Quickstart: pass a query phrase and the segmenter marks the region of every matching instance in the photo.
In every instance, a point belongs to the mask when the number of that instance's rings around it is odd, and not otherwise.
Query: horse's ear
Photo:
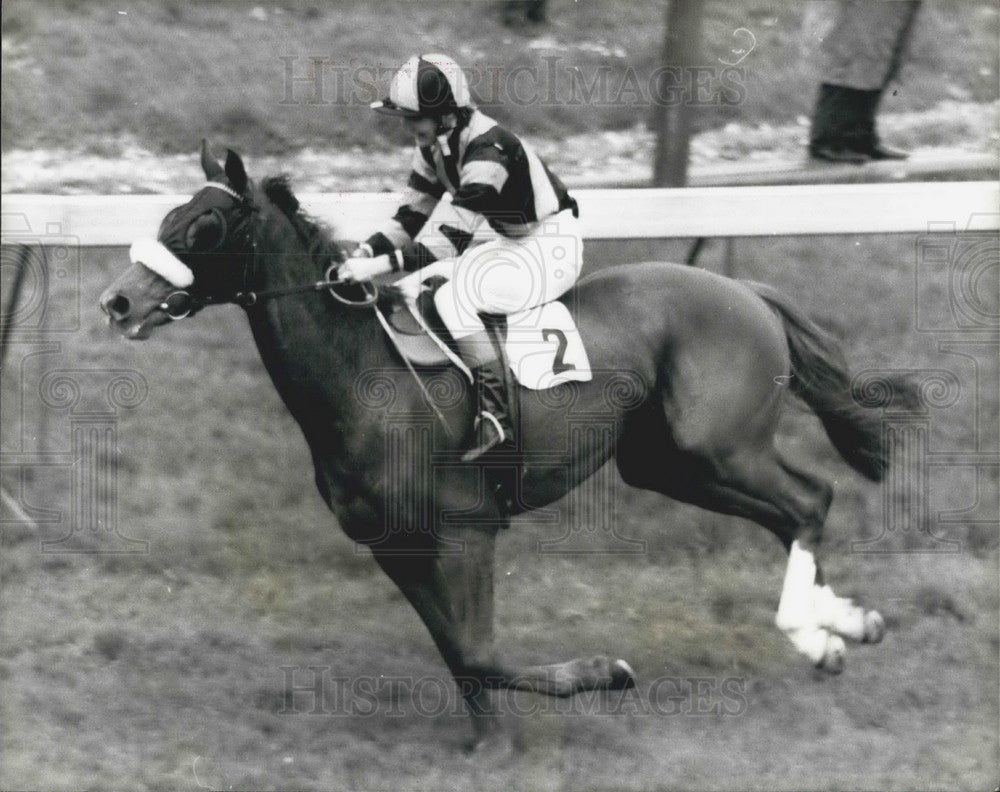
[[[201,144],[201,164],[207,179],[211,180],[216,177],[223,174],[223,169],[216,159],[212,156],[206,139],[202,139]]]
[[[227,155],[225,165],[225,173],[232,186],[238,193],[242,194],[247,187],[248,179],[244,165],[239,155],[231,149],[227,149]]]

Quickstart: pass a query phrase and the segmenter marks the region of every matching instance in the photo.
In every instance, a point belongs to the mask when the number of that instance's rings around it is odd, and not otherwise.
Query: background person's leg
[[[860,164],[869,158],[857,149],[858,140],[867,124],[868,112],[867,102],[864,94],[869,92],[823,82],[820,88],[811,128],[809,150],[810,155],[815,158],[835,162],[844,162]]]

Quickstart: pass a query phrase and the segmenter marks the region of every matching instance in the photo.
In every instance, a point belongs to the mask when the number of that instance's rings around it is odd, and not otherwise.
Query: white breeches
[[[437,293],[435,302],[442,320],[456,339],[482,331],[483,327],[477,313],[510,314],[532,308],[557,298],[571,288],[578,278],[582,267],[583,247],[579,221],[567,210],[542,221],[528,236],[516,239],[500,237],[472,246],[457,258],[436,262],[413,274],[421,280],[435,274],[443,274],[451,278]]]

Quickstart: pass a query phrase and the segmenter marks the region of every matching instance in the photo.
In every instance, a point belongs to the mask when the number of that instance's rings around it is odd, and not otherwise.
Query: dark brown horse
[[[823,583],[814,556],[832,496],[830,484],[782,459],[772,441],[786,393],[798,394],[818,415],[837,450],[860,474],[877,481],[885,470],[878,418],[851,399],[849,374],[835,346],[819,328],[770,288],[667,263],[640,263],[610,268],[586,277],[563,299],[575,314],[594,372],[593,381],[564,383],[549,391],[520,390],[520,447],[514,455],[478,465],[459,461],[471,438],[471,405],[464,380],[452,369],[419,370],[423,388],[406,368],[368,307],[350,307],[342,301],[363,294],[314,285],[343,255],[328,233],[304,215],[281,177],[251,183],[238,156],[230,151],[223,169],[203,148],[202,163],[209,183],[164,219],[156,242],[133,248],[136,261],[100,298],[110,323],[129,338],[144,338],[171,319],[216,302],[243,304],[267,371],[310,445],[318,489],[349,537],[370,547],[376,561],[414,606],[463,691],[478,740],[490,727],[490,688],[513,688],[557,696],[635,684],[627,663],[602,656],[528,668],[504,658],[492,645],[495,534],[517,513],[550,505],[613,458],[626,482],[714,511],[749,518],[773,532],[791,553],[776,620],[802,654],[832,673],[842,668],[845,637],[859,642],[882,639],[882,617],[835,596]],[[495,498],[488,482],[505,479],[512,482],[513,499]]]

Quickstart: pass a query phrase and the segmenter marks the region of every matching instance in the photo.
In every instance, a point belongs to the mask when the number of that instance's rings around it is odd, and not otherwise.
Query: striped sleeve
[[[454,206],[488,216],[500,208],[500,193],[510,176],[506,156],[498,144],[487,143],[469,149],[460,171],[460,187],[453,199]]]
[[[435,171],[425,157],[421,149],[417,148],[414,153],[413,165],[403,197],[403,201],[392,219],[366,240],[372,247],[375,256],[390,252],[410,244],[424,226],[444,192],[444,187],[437,178]]]

